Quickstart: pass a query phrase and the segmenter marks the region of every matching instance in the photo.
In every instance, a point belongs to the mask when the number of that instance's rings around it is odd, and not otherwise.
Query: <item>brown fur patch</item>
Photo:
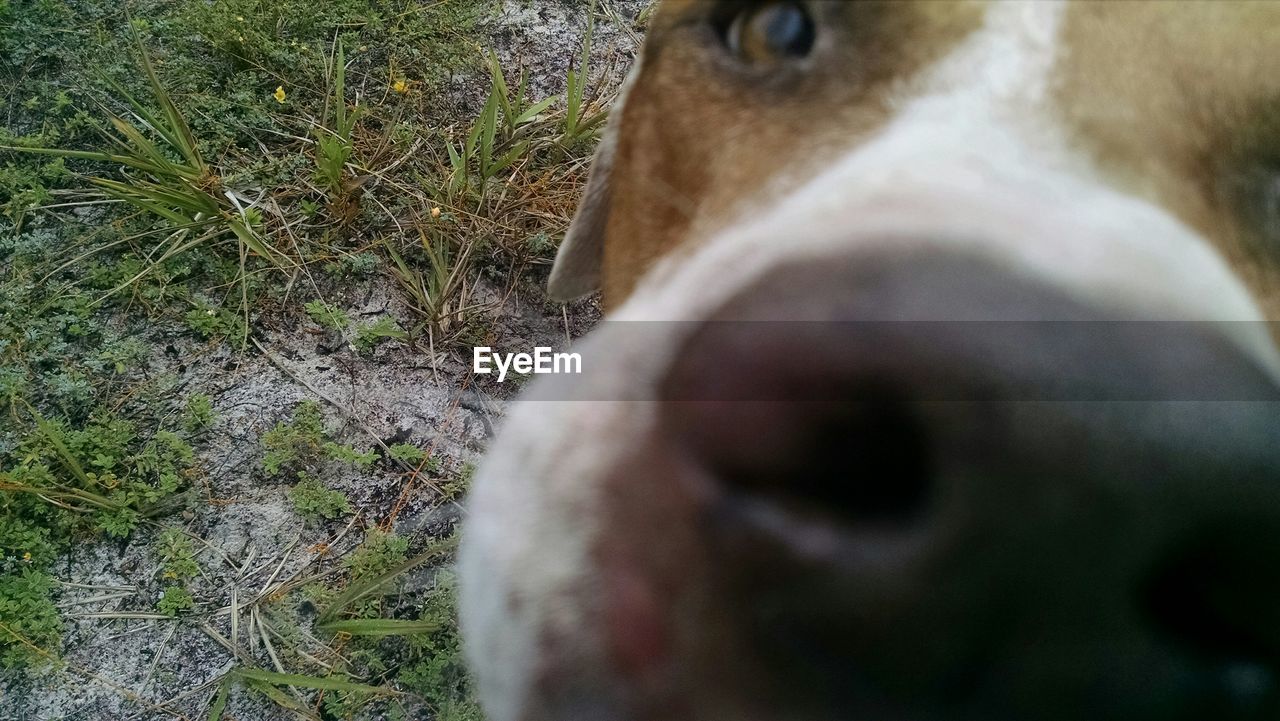
[[[655,19],[647,42],[644,66],[622,115],[612,192],[612,206],[605,239],[603,281],[606,305],[615,306],[630,294],[637,280],[660,256],[686,249],[728,218],[753,213],[752,203],[764,205],[801,182],[826,151],[843,148],[881,126],[890,116],[889,89],[940,58],[982,24],[982,3],[945,1],[916,3],[828,0],[811,4],[820,29],[815,53],[791,67],[755,69],[737,63],[725,49],[709,19],[718,4],[701,0],[666,0]]]
[[[1280,3],[1215,0],[1132,0],[1121,2],[1077,2],[1069,8],[1061,39],[1063,50],[1057,72],[1056,105],[1074,135],[1116,185],[1161,205],[1214,242],[1259,301],[1270,320],[1280,319],[1280,228],[1264,229],[1248,208],[1259,202],[1268,182],[1275,182],[1280,131]]]

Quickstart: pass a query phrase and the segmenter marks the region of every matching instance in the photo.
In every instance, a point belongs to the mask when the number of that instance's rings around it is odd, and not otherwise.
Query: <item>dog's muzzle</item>
[[[1237,348],[1217,324],[1129,319],[1119,309],[1093,308],[980,261],[932,256],[825,263],[822,267],[782,268],[730,300],[682,345],[660,386],[662,443],[697,489],[697,542],[706,556],[709,614],[726,616],[776,694],[815,703],[815,718],[1185,719],[1279,717],[1280,571],[1280,393],[1270,376]]]
[[[676,324],[606,322],[583,354],[588,377],[545,392],[627,407],[591,370],[626,365],[657,399],[620,412],[632,422],[580,496],[561,479],[551,501],[593,515],[583,536],[584,573],[553,588],[546,616],[520,609],[518,623],[534,624],[531,679],[521,719],[569,719],[584,696],[600,695],[592,712],[613,719],[748,719],[756,721],[827,719],[1235,720],[1280,718],[1280,389],[1218,324],[1133,319],[1121,308],[1096,307],[983,260],[940,254],[856,257],[780,267],[726,300],[703,320]],[[501,627],[484,631],[489,643],[501,644]],[[591,641],[564,641],[573,628]],[[498,500],[481,497],[478,514]]]

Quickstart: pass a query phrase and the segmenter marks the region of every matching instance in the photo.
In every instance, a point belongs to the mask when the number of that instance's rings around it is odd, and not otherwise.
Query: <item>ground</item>
[[[635,52],[648,10],[645,0],[303,0],[0,2],[0,70],[7,98],[0,121],[0,254],[0,719],[480,719],[458,652],[450,563],[470,475],[519,385],[472,377],[469,348],[476,343],[514,349],[563,344],[598,318],[596,302],[549,304],[540,288],[583,181],[600,114]],[[579,81],[588,16],[592,31],[584,83]],[[496,71],[507,85],[503,98],[491,95]],[[34,148],[81,151],[81,155],[35,154]]]

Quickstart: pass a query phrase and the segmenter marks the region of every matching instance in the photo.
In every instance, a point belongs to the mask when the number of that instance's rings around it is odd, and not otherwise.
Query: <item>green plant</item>
[[[392,445],[388,447],[388,455],[394,460],[402,462],[415,467],[427,457],[425,452],[421,449],[414,445],[401,443]],[[433,471],[438,470],[439,464],[437,460],[433,457],[428,462],[428,470]]]
[[[408,541],[405,537],[373,529],[367,534],[363,543],[343,560],[343,564],[349,572],[353,580],[360,580],[380,575],[404,563],[407,557]]]
[[[183,316],[189,328],[204,338],[221,338],[245,334],[247,326],[242,318],[220,307],[214,307],[201,302],[197,301],[194,307]]]
[[[117,538],[124,538],[130,535],[138,523],[138,513],[131,508],[123,507],[122,508],[104,509],[97,514],[97,528],[107,535]]]
[[[194,597],[188,589],[182,586],[172,585],[164,589],[160,598],[157,602],[156,607],[159,612],[171,616],[175,616],[183,612],[193,609],[195,605]]]
[[[383,341],[389,339],[404,341],[409,338],[409,334],[402,330],[394,319],[389,317],[383,317],[370,324],[363,325],[357,329],[354,344],[357,351],[363,353],[369,353]]]
[[[393,263],[392,273],[414,310],[425,318],[424,324],[433,335],[444,341],[465,329],[468,312],[474,308],[471,301],[472,287],[469,278],[474,244],[466,243],[456,246],[446,234],[434,229],[418,228],[419,249],[426,262],[424,271],[415,267],[388,241],[383,242]]]
[[[516,92],[511,92],[496,54],[491,49],[486,57],[490,78],[490,91],[482,109],[463,142],[456,146],[452,141],[445,142],[451,168],[449,187],[450,196],[456,198],[468,187],[473,167],[482,183],[490,180],[527,154],[532,143],[525,139],[516,139],[517,131],[532,122],[555,102],[555,97],[532,103],[527,100],[527,73],[522,69]]]
[[[505,80],[505,74],[495,51],[490,49],[487,54],[487,65],[491,82],[491,96],[495,98],[503,121],[502,129],[506,138],[511,138],[524,126],[534,121],[556,101],[555,97],[547,98],[537,102],[530,102],[527,97],[528,93],[528,74],[525,68],[521,69],[518,83],[515,93],[511,92]]]
[[[304,308],[310,318],[322,327],[333,330],[342,331],[350,324],[350,319],[345,312],[328,304],[322,300],[315,300],[305,304]]]
[[[315,523],[322,519],[331,520],[352,511],[348,499],[342,492],[326,488],[319,480],[300,472],[298,476],[299,480],[290,490],[288,494],[296,512],[309,523]]]
[[[159,502],[180,490],[195,463],[194,450],[176,434],[159,430],[146,442],[138,439],[133,423],[109,416],[93,420],[81,430],[68,429],[62,422],[47,420],[35,410],[28,408],[38,432],[19,445],[23,460],[0,478],[0,490],[31,494],[60,500],[63,508],[93,517],[99,530],[122,538],[132,530],[141,514],[153,512]]]
[[[607,117],[607,112],[601,111],[590,113],[586,99],[586,89],[594,31],[595,0],[591,0],[587,15],[588,19],[586,31],[577,67],[568,71],[566,90],[566,106],[563,124],[563,132],[558,142],[561,147],[567,149],[580,145],[585,140],[595,137],[599,127]]]
[[[197,358],[205,365],[224,338],[248,338],[250,310],[256,327],[276,328],[308,298],[353,297],[350,286],[393,269],[420,318],[349,319],[344,330],[365,353],[387,338],[455,343],[497,325],[474,289],[476,278],[527,293],[518,275],[531,256],[548,257],[580,187],[586,144],[558,154],[562,114],[549,99],[530,98],[528,73],[503,73],[494,54],[474,51],[489,33],[483,18],[506,7],[498,0],[387,4],[376,0],[229,0],[134,4],[134,19],[109,2],[0,2],[0,66],[10,72],[0,147],[0,167],[0,666],[16,667],[57,657],[60,577],[74,583],[80,546],[144,544],[159,566],[150,604],[175,615],[201,608],[241,607],[237,663],[271,662],[274,670],[240,667],[223,676],[205,718],[231,715],[230,688],[247,687],[299,717],[405,718],[391,687],[402,670],[442,691],[430,716],[451,721],[471,717],[467,700],[449,691],[451,613],[417,615],[422,584],[451,551],[434,548],[411,558],[403,540],[368,539],[335,574],[318,553],[307,588],[320,617],[295,629],[271,615],[284,599],[228,599],[222,564],[206,565],[200,541],[172,525],[174,511],[208,500],[200,519],[220,514],[224,444],[239,443],[243,424],[232,424],[200,449],[210,457],[210,483],[189,489],[204,471],[187,444],[217,421],[207,373],[174,371]],[[310,403],[261,438],[264,474],[328,480],[339,464],[376,465],[376,452],[336,443],[327,436],[319,406]],[[486,109],[477,117],[454,118],[438,90],[458,72],[488,63]],[[303,498],[315,521],[351,512],[352,502],[315,479],[262,491]],[[424,471],[451,497],[463,479],[411,444],[400,444],[386,456]],[[188,337],[167,347],[173,321],[210,340],[188,356]],[[420,667],[430,656],[408,640],[428,635],[443,643],[434,671]],[[319,325],[339,324],[341,310],[315,306],[308,313]],[[468,155],[458,173],[441,145],[456,125],[452,151]],[[239,646],[264,631],[275,651]],[[374,495],[360,512],[381,517],[385,497]],[[88,635],[113,622],[77,620]],[[298,298],[311,279],[325,292]],[[341,648],[323,649],[331,634],[341,634]],[[278,85],[288,91],[286,103],[272,99]]]
[[[332,127],[317,127],[314,131],[316,138],[315,162],[317,169],[317,178],[327,189],[331,198],[339,198],[345,194],[344,181],[346,166],[354,150],[353,131],[363,111],[358,105],[348,110],[345,97],[346,77],[346,63],[343,43],[339,41],[332,63],[332,96],[330,101],[333,112]]]
[[[162,578],[183,581],[199,575],[200,569],[195,559],[195,552],[191,539],[179,528],[171,527],[163,530],[158,536],[156,542],[156,552],[162,563]]]
[[[375,272],[379,267],[380,258],[375,254],[370,252],[341,254],[337,260],[326,263],[324,267],[325,272],[334,277],[343,279],[367,276]]]
[[[470,488],[476,469],[475,463],[467,462],[460,467],[456,473],[447,476],[438,483],[438,488],[444,498],[452,500],[464,496]]]
[[[58,612],[52,600],[53,588],[52,578],[40,571],[24,568],[15,573],[0,575],[0,667],[7,669],[26,666],[42,658],[38,650],[51,651],[55,649],[61,634],[62,626]]]
[[[357,637],[381,638],[388,636],[403,636],[434,631],[440,621],[435,618],[413,620],[374,618],[380,609],[379,599],[382,591],[410,572],[430,562],[439,560],[456,549],[456,537],[452,536],[436,543],[416,556],[406,559],[407,539],[379,531],[371,531],[363,544],[344,561],[352,579],[336,597],[323,590],[327,603],[317,620],[318,629],[332,633],[343,633]]]
[[[243,667],[234,669],[224,677],[223,688],[238,680],[283,708],[296,712],[304,718],[316,718],[312,713],[293,696],[282,691],[279,687],[284,686],[347,694],[366,694],[370,697],[381,697],[395,694],[388,689],[359,683],[335,676],[324,677],[301,674],[290,674]],[[208,716],[209,721],[221,721],[225,706],[226,695],[220,691]]]
[[[263,435],[262,443],[265,450],[262,466],[268,476],[276,476],[284,469],[306,465],[320,456],[324,442],[323,420],[320,406],[314,401],[308,399],[299,403],[294,412],[292,421],[288,423],[281,421]]]
[[[423,696],[437,712],[437,718],[455,721],[481,721],[483,717],[474,698],[472,684],[461,651],[461,641],[456,620],[456,578],[451,572],[441,571],[436,574],[436,586],[424,599],[419,620],[433,626],[433,630],[408,637],[411,658],[399,671],[399,681],[408,689]]]
[[[471,484],[477,469],[475,462],[465,462],[459,471],[459,479],[465,486],[469,488]]]
[[[123,181],[105,177],[89,177],[89,182],[109,198],[123,202],[168,223],[171,233],[149,256],[150,262],[140,272],[111,290],[109,295],[141,279],[163,262],[230,233],[238,240],[242,274],[250,253],[278,265],[287,265],[283,255],[271,248],[258,233],[261,213],[251,213],[252,205],[235,192],[222,186],[221,180],[203,158],[192,130],[164,87],[134,29],[136,51],[159,113],[153,112],[119,84],[105,80],[128,105],[138,124],[159,136],[159,143],[153,142],[138,126],[114,115],[108,118],[116,134],[105,133],[111,150],[93,151],[0,145],[0,149],[109,163],[134,170]]]
[[[354,464],[362,469],[368,469],[376,462],[379,457],[376,451],[359,452],[352,447],[331,442],[326,442],[323,447],[328,456],[333,459]]]
[[[191,433],[199,432],[210,428],[216,420],[216,415],[213,410],[212,401],[208,395],[201,393],[195,393],[189,397],[184,410],[182,421],[184,429]]]

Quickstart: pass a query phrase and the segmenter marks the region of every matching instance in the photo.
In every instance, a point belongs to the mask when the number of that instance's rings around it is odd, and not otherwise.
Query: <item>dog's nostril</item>
[[[927,507],[934,470],[925,426],[907,404],[887,399],[838,403],[800,402],[752,403],[740,418],[747,427],[761,430],[754,438],[741,437],[739,447],[720,443],[707,460],[715,477],[732,493],[746,494],[788,511],[830,518],[839,522],[866,525],[898,525],[913,522]]]
[[[1165,637],[1203,658],[1216,659],[1235,668],[1273,671],[1280,667],[1280,553],[1275,542],[1275,531],[1263,524],[1244,521],[1207,529],[1180,546],[1163,562],[1142,589],[1142,603],[1149,618]]]

